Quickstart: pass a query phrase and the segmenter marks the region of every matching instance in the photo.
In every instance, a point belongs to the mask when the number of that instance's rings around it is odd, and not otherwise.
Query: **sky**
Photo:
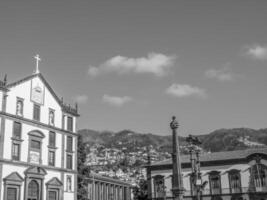
[[[40,70],[57,94],[69,103],[78,102],[81,116],[78,123],[79,129],[86,128],[102,131],[107,130],[115,131],[130,129],[138,132],[165,135],[171,134],[169,124],[174,114],[180,123],[179,135],[197,134],[206,134],[217,129],[245,127],[258,129],[267,127],[267,23],[267,0],[261,0],[164,0],[112,0],[56,0],[52,1],[30,0],[0,0],[0,79],[8,73],[8,81],[12,82],[31,74],[35,67],[34,55],[39,54],[41,58]]]

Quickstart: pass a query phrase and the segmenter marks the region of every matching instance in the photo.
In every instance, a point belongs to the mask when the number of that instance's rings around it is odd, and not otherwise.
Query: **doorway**
[[[27,200],[39,200],[39,190],[40,192],[39,187],[40,187],[39,183],[35,180],[31,180],[29,184],[28,185],[28,196]]]

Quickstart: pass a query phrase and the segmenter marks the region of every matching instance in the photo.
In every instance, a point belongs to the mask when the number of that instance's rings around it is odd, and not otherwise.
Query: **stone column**
[[[117,200],[116,195],[116,185],[113,185],[113,194],[114,200]]]
[[[176,121],[176,117],[174,116],[172,117],[172,121],[170,124],[171,130],[172,128],[173,144],[173,153],[172,157],[173,165],[173,176],[172,189],[174,200],[183,200],[184,189],[183,186],[183,180],[181,168],[181,163],[180,154],[179,143],[178,139],[177,130],[179,126],[178,122]]]

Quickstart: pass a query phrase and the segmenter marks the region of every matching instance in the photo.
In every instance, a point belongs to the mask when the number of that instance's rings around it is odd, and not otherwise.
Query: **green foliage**
[[[86,178],[89,174],[90,172],[90,168],[85,165],[86,157],[85,145],[82,140],[82,136],[80,135],[78,135],[78,147],[77,149],[78,163],[77,167],[78,171],[78,178],[77,182],[78,186],[77,197],[78,200],[87,200],[87,183]]]
[[[148,184],[146,180],[142,179],[139,182],[139,184],[133,188],[133,190],[134,200],[147,200],[148,198]]]

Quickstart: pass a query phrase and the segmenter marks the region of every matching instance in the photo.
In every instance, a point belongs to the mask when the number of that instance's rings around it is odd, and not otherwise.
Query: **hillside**
[[[120,148],[127,147],[127,151],[132,151],[138,147],[145,147],[151,145],[156,149],[160,151],[164,151],[171,152],[172,140],[171,136],[163,136],[155,135],[150,133],[146,134],[142,133],[137,133],[133,131],[129,130],[124,130],[116,133],[108,131],[100,132],[88,129],[84,129],[77,132],[83,136],[83,141],[91,145],[95,144],[102,145],[107,148],[115,147],[116,148]],[[213,152],[222,151],[226,151],[243,149],[267,146],[267,129],[261,129],[257,130],[245,128],[237,128],[233,129],[222,129],[216,130],[208,134],[199,136],[199,137],[202,142],[201,146],[204,150]],[[186,146],[185,137],[180,137],[180,142],[181,146]]]

